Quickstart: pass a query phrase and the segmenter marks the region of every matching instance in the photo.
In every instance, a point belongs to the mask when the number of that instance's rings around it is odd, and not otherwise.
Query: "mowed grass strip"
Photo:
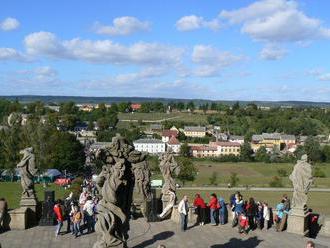
[[[21,196],[22,190],[20,182],[0,182],[0,198],[3,197],[7,200],[9,208],[12,209],[19,207],[19,203]],[[54,190],[55,192],[55,199],[62,199],[70,194],[70,189],[65,190],[63,187],[58,186],[54,184],[49,184],[49,188],[48,186],[45,190],[41,184],[35,184],[36,193],[37,193],[38,200],[43,201],[44,199],[44,191],[47,190]]]

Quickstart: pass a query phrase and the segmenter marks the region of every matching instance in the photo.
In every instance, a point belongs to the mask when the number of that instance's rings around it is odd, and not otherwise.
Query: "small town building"
[[[162,135],[162,141],[166,143],[169,141],[171,137],[173,137],[177,138],[179,133],[178,131],[166,129],[167,130],[163,130]]]
[[[212,157],[216,157],[218,156],[217,149],[216,147],[205,145],[202,145],[198,146],[192,146],[191,149],[191,154],[192,156],[197,158]]]
[[[160,124],[151,124],[150,127],[150,131],[156,133],[161,133],[163,129],[163,126]]]
[[[179,153],[180,152],[181,144],[178,139],[174,136],[172,136],[167,143],[167,147],[169,151],[170,150],[175,153]]]
[[[184,128],[184,132],[185,136],[190,137],[205,137],[206,133],[206,127],[198,126],[185,126]]]
[[[146,152],[152,154],[157,154],[164,153],[166,149],[166,144],[160,140],[156,139],[140,139],[133,142],[133,144],[134,146],[137,151]]]
[[[209,145],[217,148],[217,152],[218,156],[233,155],[238,156],[240,155],[241,145],[240,143],[236,142],[210,142]]]
[[[137,111],[141,109],[141,104],[137,103],[132,103],[131,106],[132,111]]]
[[[229,142],[235,142],[241,144],[245,143],[244,142],[244,136],[232,135],[230,135],[228,139]]]

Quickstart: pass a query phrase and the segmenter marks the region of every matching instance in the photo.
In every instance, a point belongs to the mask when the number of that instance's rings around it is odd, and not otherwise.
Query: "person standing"
[[[263,213],[264,225],[264,229],[267,231],[269,228],[270,214],[270,210],[267,203],[264,203],[263,206]]]
[[[246,206],[246,212],[248,219],[250,229],[252,229],[252,231],[255,227],[255,217],[257,213],[256,206],[254,199],[251,197],[250,197],[248,202]]]
[[[188,198],[185,194],[183,198],[180,202],[178,206],[178,211],[180,215],[180,219],[181,231],[183,231],[187,230],[188,216],[189,207],[188,202]]]
[[[212,192],[209,204],[210,212],[211,225],[216,226],[218,222],[218,215],[219,205],[216,194]]]
[[[220,208],[219,210],[220,220],[220,224],[223,225],[227,223],[228,213],[227,206],[225,202],[224,198],[220,197],[219,200],[219,204]]]
[[[56,238],[60,233],[61,229],[63,225],[64,218],[63,211],[62,203],[60,199],[58,199],[53,209],[55,213],[57,222],[58,223],[56,227],[56,234],[55,232]]]
[[[197,219],[197,224],[202,225],[204,225],[205,221],[206,209],[206,205],[203,199],[200,195],[201,194],[197,194],[195,195],[194,204],[195,209],[196,207]]]
[[[83,208],[84,214],[85,218],[86,216],[87,228],[87,233],[95,232],[94,231],[94,203],[91,196],[89,196],[88,195],[87,200]]]
[[[73,226],[73,233],[75,236],[76,237],[80,236],[81,232],[80,231],[80,223],[82,219],[82,215],[80,211],[79,212],[79,208],[78,206],[74,206],[74,211],[72,216]]]

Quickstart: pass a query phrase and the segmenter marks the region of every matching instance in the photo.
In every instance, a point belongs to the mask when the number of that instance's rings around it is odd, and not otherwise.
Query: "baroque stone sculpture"
[[[23,191],[22,192],[22,198],[35,198],[35,194],[33,178],[36,174],[38,170],[37,169],[35,163],[35,156],[33,153],[33,149],[34,148],[30,147],[22,150],[20,152],[23,156],[22,160],[16,165],[19,170],[20,175],[21,179],[21,183]]]
[[[103,248],[119,246],[126,247],[128,237],[130,212],[132,201],[134,185],[138,188],[138,192],[143,195],[144,199],[150,198],[150,173],[145,154],[135,150],[133,146],[128,143],[129,142],[118,134],[112,139],[112,143],[107,147],[93,151],[94,156],[93,160],[100,159],[103,163],[102,170],[97,179],[97,185],[101,193],[102,198],[98,204],[97,213],[96,230],[98,238],[93,248]]]
[[[292,182],[294,190],[293,194],[292,203],[292,207],[295,208],[300,208],[302,209],[306,207],[307,201],[307,194],[313,182],[312,170],[312,166],[307,161],[307,155],[306,154],[302,155],[301,160],[298,160],[289,178]]]
[[[301,158],[296,164],[289,178],[292,182],[294,191],[292,201],[292,208],[288,217],[287,231],[293,233],[299,234],[304,236],[308,235],[309,231],[308,219],[309,219],[307,208],[307,201],[308,199],[307,194],[311,186],[313,181],[312,170],[312,166],[307,161],[308,157],[305,153]]]
[[[169,152],[167,152],[159,156],[160,163],[159,166],[164,179],[164,184],[162,188],[162,194],[163,210],[161,214],[159,216],[160,218],[164,218],[168,216],[170,214],[175,203],[176,197],[176,184],[173,175],[178,175],[180,172],[180,168],[178,164],[175,160],[174,155]]]

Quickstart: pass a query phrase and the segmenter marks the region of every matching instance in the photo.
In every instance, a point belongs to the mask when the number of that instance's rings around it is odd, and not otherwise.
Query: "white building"
[[[151,154],[155,154],[164,153],[166,149],[166,144],[160,140],[156,139],[140,139],[133,142],[133,144],[137,151],[146,152]]]
[[[181,145],[179,141],[176,137],[172,136],[168,142],[167,145],[169,150],[170,149],[175,153],[179,153],[180,151]]]

